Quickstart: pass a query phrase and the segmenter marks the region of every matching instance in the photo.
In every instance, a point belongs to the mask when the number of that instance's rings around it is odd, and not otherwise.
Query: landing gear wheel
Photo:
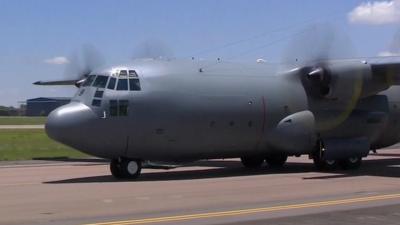
[[[313,154],[313,161],[315,166],[318,170],[325,171],[329,171],[333,170],[337,168],[338,162],[335,160],[327,160],[323,159],[321,153],[319,152],[317,152]]]
[[[118,179],[134,179],[138,177],[140,175],[142,166],[140,160],[136,160],[123,158],[121,159],[116,159],[112,160],[110,166],[110,170],[113,176]]]
[[[362,160],[362,158],[360,157],[354,156],[356,157],[351,157],[340,161],[339,163],[342,169],[349,170],[353,170],[357,169],[361,166]]]
[[[324,171],[329,171],[334,170],[336,169],[338,165],[338,161],[336,160],[327,160],[323,158],[323,156],[325,149],[325,148],[323,143],[321,139],[319,142],[319,145],[315,152],[314,152],[312,156],[315,167],[319,170]]]
[[[288,158],[289,157],[285,154],[273,154],[271,155],[267,155],[265,159],[267,163],[270,167],[277,168],[282,167],[286,162]]]
[[[114,177],[118,179],[122,179],[123,177],[123,176],[120,163],[118,159],[112,159],[110,165],[110,169],[111,173]]]
[[[264,161],[263,157],[256,156],[253,156],[249,157],[241,157],[241,161],[244,166],[244,167],[253,169],[258,168],[259,168],[263,165]]]

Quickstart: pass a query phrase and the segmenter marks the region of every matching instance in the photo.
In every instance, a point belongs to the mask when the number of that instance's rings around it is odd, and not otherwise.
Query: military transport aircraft
[[[46,125],[48,137],[91,155],[111,159],[110,172],[117,178],[135,178],[140,175],[142,163],[146,161],[180,163],[204,159],[231,158],[240,158],[244,166],[250,168],[260,167],[266,162],[269,166],[278,167],[283,166],[289,156],[309,155],[318,169],[331,169],[338,167],[345,169],[359,168],[362,159],[372,150],[392,145],[400,141],[400,78],[400,62],[385,62],[380,59],[357,59],[327,60],[322,58],[285,68],[267,63],[241,63],[218,60],[137,59],[127,64],[96,68],[87,68],[75,79],[34,83],[40,85],[76,85],[79,89],[70,103],[55,110],[49,115]]]

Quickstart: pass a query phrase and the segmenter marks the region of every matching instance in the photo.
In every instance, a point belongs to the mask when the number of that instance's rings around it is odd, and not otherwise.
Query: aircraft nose
[[[96,119],[94,112],[87,106],[81,103],[76,102],[72,102],[57,109],[51,112],[48,117],[45,127],[47,135],[51,138],[62,143],[73,146],[80,143],[78,142],[84,141],[81,135],[87,134],[91,126],[91,122]]]

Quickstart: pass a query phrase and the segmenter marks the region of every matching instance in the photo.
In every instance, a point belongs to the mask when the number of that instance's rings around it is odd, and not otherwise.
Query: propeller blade
[[[329,24],[318,24],[305,28],[301,35],[295,37],[289,45],[283,56],[283,63],[291,66],[295,65],[300,66],[305,66],[316,67],[317,64],[323,67],[323,63],[328,60],[338,58],[349,58],[354,56],[354,51],[350,40],[345,34]]]
[[[102,66],[105,64],[105,60],[101,53],[92,45],[83,45],[80,56],[75,53],[70,57],[70,63],[66,66],[65,71],[65,76],[68,80],[72,78],[76,80],[80,80],[88,76],[93,70]]]
[[[78,56],[78,54],[74,54],[69,58],[69,62],[65,69],[65,75],[66,79],[62,80],[46,81],[39,81],[32,83],[35,85],[51,86],[56,85],[74,85],[78,88],[83,83],[91,72],[95,69],[104,65],[105,61],[101,54],[96,50],[96,48],[90,45],[85,45],[82,49],[81,57]]]
[[[36,85],[49,86],[66,85],[75,85],[78,80],[57,80],[53,81],[37,81],[32,84]]]

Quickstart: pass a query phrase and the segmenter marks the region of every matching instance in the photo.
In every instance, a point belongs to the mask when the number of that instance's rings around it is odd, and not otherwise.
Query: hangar
[[[47,116],[50,112],[59,107],[63,105],[68,104],[71,100],[71,98],[63,97],[40,97],[38,98],[28,99],[27,101],[26,112],[26,116]]]

